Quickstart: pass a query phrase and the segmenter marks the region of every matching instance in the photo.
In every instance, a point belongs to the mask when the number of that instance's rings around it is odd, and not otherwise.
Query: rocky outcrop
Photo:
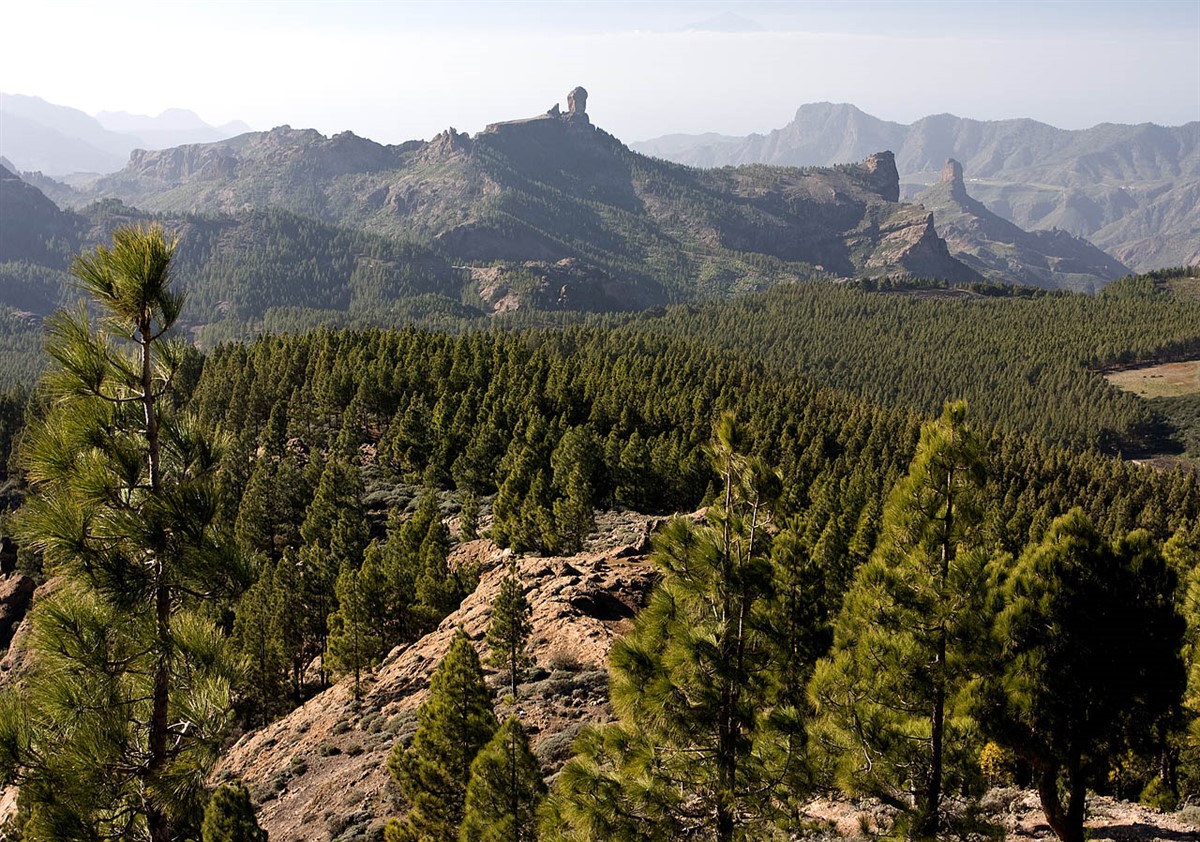
[[[13,539],[6,535],[0,535],[0,575],[7,576],[15,571],[18,558],[17,546]]]
[[[888,150],[870,155],[863,163],[862,167],[868,175],[868,181],[879,195],[888,202],[899,202],[900,188],[899,176],[896,166],[894,154]]]
[[[635,310],[650,306],[656,301],[644,291],[576,258],[564,258],[554,262],[536,261],[469,268],[471,278],[484,309],[490,316],[522,309],[590,311],[612,311]]]
[[[575,115],[584,115],[586,111],[586,106],[588,94],[584,87],[579,86],[570,91],[567,96],[568,108],[569,113]]]
[[[0,583],[0,650],[6,650],[10,648],[18,626],[25,618],[32,602],[36,586],[35,580],[23,574],[16,573],[6,576]]]
[[[396,809],[385,761],[393,745],[414,733],[416,709],[427,693],[429,680],[458,628],[463,628],[482,651],[491,608],[511,555],[485,540],[460,545],[451,555],[451,564],[478,564],[482,576],[477,590],[433,632],[413,644],[396,649],[367,681],[361,702],[355,702],[347,679],[332,687],[278,722],[243,737],[224,757],[215,776],[241,778],[247,782],[260,809],[260,819],[273,840],[315,842],[376,831]],[[517,566],[533,611],[530,650],[539,668],[521,688],[517,707],[499,705],[500,715],[516,711],[524,722],[546,771],[553,771],[568,757],[571,740],[584,723],[609,721],[606,667],[609,648],[628,628],[656,580],[645,559],[653,519],[633,514],[605,518],[583,554],[567,558],[518,557]]]
[[[993,212],[968,194],[963,167],[957,160],[949,159],[943,168],[940,181],[917,196],[916,200],[931,211],[936,225],[953,255],[990,280],[1047,288],[1095,292],[1111,281],[1128,274],[1130,270],[1118,260],[1082,238],[1061,230],[1027,232]]]
[[[941,175],[941,183],[947,185],[950,195],[958,201],[965,201],[969,198],[966,191],[962,164],[951,157],[943,168]]]
[[[468,134],[458,132],[455,128],[451,127],[436,135],[422,151],[425,156],[433,158],[457,154],[469,154],[472,148],[471,138]]]
[[[569,126],[576,128],[591,127],[590,119],[586,112],[586,108],[588,93],[583,87],[576,87],[567,94],[568,112],[563,117]]]

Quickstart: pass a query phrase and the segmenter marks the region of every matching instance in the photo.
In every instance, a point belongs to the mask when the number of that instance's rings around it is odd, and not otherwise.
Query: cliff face
[[[480,564],[481,580],[475,592],[434,631],[414,644],[396,649],[366,682],[361,702],[354,701],[348,679],[338,683],[276,723],[243,737],[222,759],[216,778],[239,777],[247,783],[260,810],[260,820],[273,840],[324,842],[355,830],[377,828],[399,811],[385,763],[393,745],[416,731],[416,710],[427,694],[429,680],[460,626],[471,636],[483,655],[491,605],[507,572],[509,553],[482,539],[459,546],[451,556],[451,564]],[[521,687],[518,706],[496,705],[501,718],[514,710],[521,716],[545,771],[552,774],[568,757],[572,740],[583,724],[609,721],[606,663],[610,644],[626,630],[647,597],[655,579],[645,559],[652,520],[633,514],[604,520],[601,537],[594,539],[582,554],[568,558],[519,558],[518,569],[534,612],[530,649],[538,667]],[[493,676],[498,698],[505,694],[498,676]]]

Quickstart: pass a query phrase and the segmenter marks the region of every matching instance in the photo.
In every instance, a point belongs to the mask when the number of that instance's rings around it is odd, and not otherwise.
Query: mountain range
[[[1085,130],[1064,130],[1028,119],[978,121],[947,114],[929,116],[908,125],[880,120],[848,104],[816,103],[802,106],[788,125],[768,133],[737,137],[717,135],[671,135],[630,145],[639,152],[693,166],[718,167],[758,163],[786,166],[828,166],[860,159],[866,150],[894,149],[904,197],[911,198],[937,180],[947,158],[959,159],[970,176],[971,193],[993,212],[1025,229],[1060,229],[1086,238],[1125,264],[1139,271],[1158,267],[1200,264],[1200,121],[1178,126],[1101,124]]]
[[[951,256],[925,208],[899,202],[899,179],[891,153],[872,154],[858,164],[818,169],[751,167],[710,172],[641,156],[590,122],[581,96],[574,108],[490,126],[473,137],[450,129],[427,141],[385,146],[347,132],[331,137],[287,126],[212,143],[133,152],[125,169],[75,188],[36,174],[0,181],[6,205],[30,204],[28,228],[76,232],[53,240],[60,270],[72,249],[89,246],[119,221],[156,218],[184,232],[182,258],[193,278],[193,314],[199,322],[261,319],[274,307],[383,312],[398,298],[432,294],[450,311],[483,314],[514,309],[623,310],[724,296],[818,275],[854,276],[913,275],[960,281],[979,280],[980,274]],[[16,229],[0,260],[30,260],[52,266],[32,251],[13,252],[24,239]],[[67,208],[55,217],[45,196]]]
[[[472,136],[450,129],[429,140],[387,146],[346,132],[328,137],[314,130],[282,127],[209,142],[133,151],[119,171],[66,184],[36,171],[17,176],[0,167],[0,211],[6,232],[0,240],[0,306],[41,317],[63,301],[69,256],[106,239],[115,225],[159,221],[181,234],[179,269],[189,280],[190,325],[208,338],[233,338],[265,329],[299,329],[319,323],[388,324],[423,317],[466,319],[515,311],[620,311],[724,297],[814,277],[913,276],[963,282],[984,280],[1092,292],[1130,271],[1123,263],[1066,230],[1026,232],[977,201],[957,162],[946,165],[947,176],[906,203],[895,155],[875,148],[856,162],[823,167],[750,165],[702,169],[639,154],[590,122],[582,88],[568,97],[568,109],[495,124]],[[156,121],[129,115],[102,115],[108,125],[128,130],[186,130],[193,117],[173,112]],[[890,139],[877,132],[862,140],[843,138],[836,154],[852,154]]]
[[[249,127],[238,120],[218,127],[207,124],[191,111],[170,109],[155,117],[118,112],[101,112],[94,117],[76,109],[50,103],[38,97],[0,93],[0,155],[10,160],[17,169],[62,177],[78,173],[110,173],[123,166],[134,149],[162,149],[184,144],[216,141],[249,131]]]

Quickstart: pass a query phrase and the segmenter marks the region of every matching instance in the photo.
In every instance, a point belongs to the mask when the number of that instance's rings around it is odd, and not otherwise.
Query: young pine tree
[[[884,510],[881,536],[871,560],[858,570],[834,625],[834,652],[816,668],[808,693],[818,712],[813,739],[828,757],[838,783],[849,793],[867,792],[907,813],[911,837],[935,838],[941,829],[941,800],[946,785],[946,759],[962,745],[966,724],[949,715],[971,676],[972,652],[984,636],[981,624],[986,558],[975,544],[980,515],[974,502],[982,482],[982,447],[966,422],[966,403],[948,404],[940,420],[926,425],[907,476],[896,485]]]
[[[629,635],[614,646],[610,659],[611,697],[619,722],[582,735],[575,756],[563,770],[549,806],[545,829],[553,839],[592,840],[607,838],[669,839],[686,837],[689,827],[704,826],[719,840],[747,838],[772,815],[775,773],[760,761],[780,739],[772,726],[771,688],[766,668],[775,654],[765,611],[771,589],[770,537],[767,531],[776,477],[743,453],[743,434],[731,417],[719,421],[711,457],[724,486],[719,504],[709,510],[709,523],[700,528],[676,519],[657,537],[653,559],[664,577]]]
[[[379,620],[372,616],[371,607],[380,603],[379,594],[384,586],[381,570],[375,565],[356,568],[349,562],[343,562],[336,583],[336,590],[339,606],[329,619],[328,657],[331,670],[336,674],[354,674],[353,692],[356,699],[361,696],[361,674],[364,669],[370,669],[378,663],[381,643],[377,630]]]
[[[205,810],[201,833],[202,842],[268,842],[268,833],[259,826],[249,791],[241,782],[218,786]]]
[[[517,699],[517,686],[521,677],[533,661],[525,650],[531,630],[531,607],[523,592],[516,562],[514,558],[510,563],[508,572],[501,584],[500,590],[493,605],[487,636],[489,650],[488,663],[495,668],[506,671],[510,678],[510,687],[513,700]]]
[[[280,597],[275,580],[275,565],[264,559],[259,578],[243,595],[237,604],[231,638],[235,651],[243,658],[245,681],[240,690],[243,700],[249,708],[248,715],[261,724],[266,725],[282,712],[289,675],[289,664],[284,644],[283,628],[285,620],[277,613]]]
[[[31,817],[25,828],[26,839],[123,837],[161,842],[196,834],[204,791],[203,784],[227,720],[232,663],[203,598],[227,593],[240,564],[230,541],[215,527],[219,504],[215,480],[222,444],[174,405],[171,382],[183,349],[168,339],[184,299],[170,288],[175,244],[158,227],[115,230],[112,245],[76,259],[72,270],[100,317],[94,324],[86,308],[53,317],[48,348],[54,363],[43,384],[51,407],[43,423],[30,429],[25,448],[27,474],[33,488],[22,519],[22,537],[67,584],[34,612],[33,672],[25,694],[5,698],[0,724],[0,770],[7,781],[19,783]]]
[[[1177,578],[1164,561],[1161,548],[1142,530],[1110,546],[1078,507],[1054,521],[1040,544],[1028,548],[1011,571],[1000,575],[1004,605],[995,622],[994,635],[1000,649],[978,698],[976,717],[992,739],[1015,752],[1032,766],[1046,819],[1062,842],[1083,842],[1086,792],[1090,783],[1104,780],[1114,756],[1126,750],[1152,748],[1155,724],[1179,703],[1186,681],[1180,651],[1186,626],[1171,604]]]
[[[546,789],[537,761],[530,748],[525,730],[517,717],[511,716],[501,726],[488,744],[481,749],[472,764],[470,781],[466,790],[465,813],[459,836],[460,842],[537,842],[537,812]]]
[[[464,816],[466,792],[471,773],[471,765],[482,747],[490,741],[498,726],[477,654],[467,635],[460,629],[456,634],[448,652],[432,678],[428,697],[419,708],[417,730],[410,746],[395,745],[387,764],[411,808],[403,820],[391,820],[384,831],[387,842],[443,842],[457,838]]]

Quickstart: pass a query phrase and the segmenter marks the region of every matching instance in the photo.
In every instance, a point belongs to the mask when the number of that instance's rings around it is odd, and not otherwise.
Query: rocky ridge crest
[[[480,585],[438,628],[415,643],[395,649],[367,682],[361,702],[354,701],[350,679],[342,680],[279,721],[243,737],[224,755],[215,777],[245,780],[259,806],[261,823],[278,842],[326,842],[353,830],[376,830],[400,809],[385,764],[394,742],[411,737],[416,725],[415,711],[427,693],[429,679],[461,626],[483,654],[491,607],[512,555],[484,539],[460,545],[451,555],[450,563],[479,565]],[[531,733],[532,744],[547,773],[555,771],[569,756],[570,744],[581,725],[611,720],[607,697],[607,654],[614,640],[626,632],[656,580],[646,560],[654,519],[639,515],[607,516],[583,553],[569,558],[517,557],[518,569],[533,611],[530,650],[539,667],[521,687],[517,705],[497,704],[498,714],[518,713]],[[504,682],[493,676],[498,698],[503,696]]]

